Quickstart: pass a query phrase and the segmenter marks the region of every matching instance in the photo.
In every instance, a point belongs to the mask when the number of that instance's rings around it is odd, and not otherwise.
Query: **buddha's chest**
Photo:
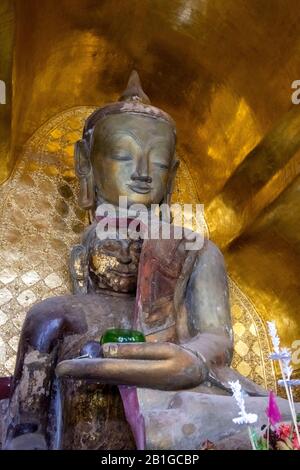
[[[136,307],[135,310],[135,324],[138,329],[142,330],[147,337],[147,341],[166,341],[177,342],[177,324],[178,314],[182,309],[186,284],[193,266],[194,261],[194,257],[188,257],[186,253],[183,249],[181,241],[171,240],[163,240],[158,244],[150,243],[146,244],[143,250],[139,272]]]
[[[137,307],[137,319],[136,323],[137,329],[141,329],[146,336],[148,341],[167,341],[176,342],[176,314],[174,306],[174,294],[178,276],[176,272],[167,269],[158,263],[157,259],[152,258],[149,271],[145,268],[145,277],[143,281],[146,285],[142,286],[138,296]]]

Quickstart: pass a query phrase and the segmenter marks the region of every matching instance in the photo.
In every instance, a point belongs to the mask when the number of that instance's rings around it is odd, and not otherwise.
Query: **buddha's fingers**
[[[108,343],[102,346],[102,353],[105,358],[135,359],[150,360],[158,360],[169,359],[175,356],[179,351],[179,347],[172,343],[163,342],[165,343],[130,343],[132,344],[124,343]]]
[[[168,389],[173,388],[177,389],[176,384],[176,373],[170,373],[174,367],[170,360],[150,361],[152,360],[100,359],[74,359],[63,361],[57,365],[56,372],[57,376],[63,378],[94,380],[107,384],[118,385],[129,385],[141,387]]]

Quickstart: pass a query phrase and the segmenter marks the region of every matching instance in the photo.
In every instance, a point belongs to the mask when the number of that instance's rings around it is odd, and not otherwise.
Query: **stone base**
[[[232,419],[238,416],[238,408],[232,396],[215,395],[193,392],[166,392],[154,391],[155,400],[141,411],[145,420],[146,434],[146,450],[200,450],[204,442],[208,440],[212,442],[217,450],[247,450],[251,449],[247,428],[233,423]],[[245,397],[246,411],[258,414],[258,420],[254,427],[259,430],[267,421],[265,412],[268,402],[268,397]],[[277,402],[281,412],[283,421],[291,421],[288,401],[278,397]],[[1,436],[1,426],[9,400],[1,400],[0,405],[0,438]],[[130,449],[134,448],[131,439],[128,435],[127,447],[123,445],[117,448]],[[160,405],[154,408],[155,401],[161,396]],[[300,403],[296,403],[296,411],[300,414]],[[21,447],[26,448],[28,443],[24,442]],[[111,450],[108,446],[106,450]]]
[[[147,410],[143,412],[146,429],[146,448],[150,450],[199,450],[204,442],[208,440],[215,444],[216,448],[220,450],[246,450],[251,449],[247,428],[233,423],[232,419],[238,416],[238,408],[233,397],[203,394],[192,392],[179,392],[174,395],[169,404],[167,409]],[[258,420],[254,427],[259,430],[263,424],[267,424],[267,418],[265,412],[268,402],[268,397],[245,397],[246,411],[258,414]],[[283,421],[291,421],[288,401],[278,397],[278,404],[281,411]],[[300,412],[300,404],[296,404],[297,412]]]

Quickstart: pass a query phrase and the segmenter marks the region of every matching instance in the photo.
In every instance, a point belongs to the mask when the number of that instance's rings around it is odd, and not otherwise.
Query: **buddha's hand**
[[[89,359],[76,359],[63,361],[59,363],[56,369],[56,374],[60,377],[76,379],[92,379],[106,384],[127,385],[166,390],[177,390],[195,387],[206,379],[208,372],[205,362],[191,351],[172,343],[138,343],[126,344],[106,343],[102,348],[103,358]]]

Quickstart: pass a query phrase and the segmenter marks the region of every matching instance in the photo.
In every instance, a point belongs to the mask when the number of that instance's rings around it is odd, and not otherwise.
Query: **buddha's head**
[[[77,174],[81,181],[81,195],[80,202],[82,206],[88,209],[103,201],[113,204],[117,206],[119,202],[119,196],[127,196],[129,205],[139,203],[148,206],[168,201],[171,191],[173,181],[178,163],[175,156],[176,132],[174,123],[170,116],[163,111],[150,105],[149,99],[143,91],[137,73],[133,72],[129,80],[127,88],[121,97],[119,102],[108,105],[95,111],[88,119],[86,123],[82,140],[77,143],[76,152],[76,164]]]
[[[128,238],[124,239],[120,238],[118,231],[106,232],[106,238],[102,240],[95,234],[91,242],[89,250],[89,274],[94,286],[99,289],[104,289],[116,292],[130,294],[136,291],[139,261],[142,247],[142,239],[132,235],[128,228]]]

